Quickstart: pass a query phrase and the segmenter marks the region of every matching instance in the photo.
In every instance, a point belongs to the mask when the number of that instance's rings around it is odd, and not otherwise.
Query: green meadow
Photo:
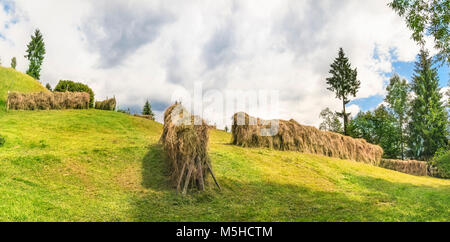
[[[168,163],[161,146],[158,142],[163,126],[156,122],[116,112],[93,110],[37,111],[4,111],[5,100],[10,79],[16,78],[11,90],[27,92],[45,90],[39,83],[11,69],[0,68],[0,135],[5,136],[6,142],[0,149],[0,221],[450,221],[450,180],[413,176],[357,162],[295,152],[285,152],[266,149],[249,149],[230,145],[231,134],[216,130],[210,132],[210,154],[214,171],[223,190],[218,190],[211,181],[206,192],[191,192],[185,196],[178,194],[168,181]]]

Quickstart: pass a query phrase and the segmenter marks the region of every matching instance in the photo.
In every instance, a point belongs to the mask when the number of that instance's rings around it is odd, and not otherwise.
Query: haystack
[[[146,115],[134,114],[135,117],[147,119],[152,120],[154,120],[154,116],[152,115]]]
[[[89,94],[82,92],[55,92],[25,93],[12,92],[8,94],[7,107],[8,109],[23,110],[39,110],[62,109],[89,109]]]
[[[105,110],[110,111],[114,111],[116,108],[116,101],[115,96],[114,98],[103,100],[105,101],[96,101],[95,104],[95,109]]]
[[[209,171],[217,185],[220,188],[213,174],[208,153],[209,130],[205,122],[198,117],[191,115],[183,108],[181,104],[174,104],[165,111],[164,118],[164,124],[163,133],[160,140],[162,143],[171,163],[171,179],[178,191],[182,191],[185,194],[189,186],[198,188],[200,190],[204,190],[207,181],[206,176]]]
[[[252,117],[245,113],[238,113],[233,116],[233,122],[232,131],[233,137],[232,144],[246,147],[266,147],[286,151],[298,151],[304,153],[309,153],[322,155],[344,159],[349,159],[375,165],[378,165],[384,152],[380,146],[370,144],[363,139],[356,139],[333,132],[321,131],[314,127],[301,125],[294,120],[287,121],[281,120],[272,120],[278,125],[270,125],[272,121],[267,121],[257,118]],[[267,135],[269,130],[273,131],[274,135]]]
[[[409,160],[398,160],[386,159],[382,159],[379,166],[383,168],[389,169],[409,174],[413,175],[422,176],[427,176],[428,174],[428,166],[427,162],[423,161]]]

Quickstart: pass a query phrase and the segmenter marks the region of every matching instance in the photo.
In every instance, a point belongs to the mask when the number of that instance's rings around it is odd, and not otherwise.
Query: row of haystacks
[[[116,101],[115,96],[114,98],[103,100],[105,101],[96,101],[95,104],[95,109],[105,110],[110,111],[115,111],[117,102]]]
[[[140,118],[149,119],[150,120],[154,120],[155,119],[153,115],[146,115],[134,114],[133,116]]]
[[[184,195],[189,187],[194,187],[200,190],[204,190],[207,183],[207,172],[211,173],[216,183],[220,188],[213,174],[208,153],[209,131],[207,124],[198,117],[191,115],[183,108],[181,104],[176,103],[168,108],[165,112],[164,117],[164,126],[162,135],[160,139],[171,163],[171,180],[179,192],[182,191]]]
[[[432,175],[428,173],[428,163],[424,161],[408,160],[400,160],[386,159],[382,159],[379,165],[380,167],[405,173],[413,175],[422,176]]]
[[[7,101],[7,109],[20,110],[40,110],[63,109],[88,109],[90,97],[88,93],[82,92],[50,92],[28,93],[23,93],[13,92],[9,93]]]
[[[233,137],[232,144],[246,147],[266,147],[286,151],[298,151],[304,153],[309,153],[322,155],[344,159],[349,159],[375,165],[379,163],[383,154],[383,150],[380,146],[371,144],[363,139],[356,139],[333,132],[321,131],[314,127],[301,125],[294,120],[287,121],[279,120],[266,121],[261,119],[252,117],[245,113],[236,113],[233,117],[232,133]]]

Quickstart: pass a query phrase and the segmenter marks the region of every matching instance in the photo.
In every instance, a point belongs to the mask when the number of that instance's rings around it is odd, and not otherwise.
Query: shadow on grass
[[[142,183],[143,187],[154,190],[160,191],[164,191],[171,190],[171,186],[168,179],[169,175],[169,167],[165,153],[161,144],[154,144],[149,147],[148,153],[144,157],[142,163]]]
[[[165,154],[161,145],[152,145],[143,160],[142,167],[142,185],[149,190],[134,195],[131,200],[132,207],[130,213],[135,221],[307,221],[444,221],[448,221],[449,213],[450,195],[448,187],[437,187],[417,186],[405,183],[397,183],[377,178],[346,174],[344,183],[338,186],[337,191],[318,191],[302,185],[282,184],[271,181],[270,177],[263,177],[259,180],[251,181],[245,179],[245,175],[241,174],[241,178],[231,175],[224,177],[218,169],[216,174],[223,190],[219,192],[211,181],[205,192],[190,191],[189,195],[183,196],[177,193],[170,183],[168,178],[169,174],[168,165]]]

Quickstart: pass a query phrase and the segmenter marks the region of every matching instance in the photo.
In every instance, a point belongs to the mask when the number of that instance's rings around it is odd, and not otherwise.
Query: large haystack
[[[429,175],[428,172],[428,166],[427,162],[423,161],[409,160],[398,160],[386,159],[382,159],[379,166],[383,168],[389,169],[409,174],[420,176],[425,176]]]
[[[247,147],[265,147],[287,151],[296,151],[317,154],[344,159],[349,159],[376,165],[380,162],[383,152],[380,146],[370,144],[363,139],[356,139],[336,133],[318,130],[314,127],[301,125],[294,120],[287,121],[281,120],[273,120],[274,125],[270,125],[271,121],[267,121],[255,118],[243,113],[238,113],[233,116],[233,124],[232,129],[233,139],[232,143],[236,145]],[[267,135],[270,128],[276,135]]]
[[[163,133],[160,140],[162,143],[171,163],[171,179],[178,191],[182,190],[184,195],[189,186],[196,187],[201,190],[205,189],[206,178],[207,172],[211,173],[218,186],[212,171],[208,154],[209,131],[205,122],[197,117],[191,115],[179,104],[174,104],[165,111],[164,118],[164,126]],[[197,119],[198,124],[194,122]]]
[[[12,92],[8,94],[7,107],[8,109],[23,110],[39,110],[62,109],[89,109],[89,94],[84,92],[55,92],[25,93]]]
[[[105,110],[110,111],[114,111],[116,108],[116,101],[115,96],[114,98],[103,100],[105,101],[96,101],[95,104],[95,109]]]

